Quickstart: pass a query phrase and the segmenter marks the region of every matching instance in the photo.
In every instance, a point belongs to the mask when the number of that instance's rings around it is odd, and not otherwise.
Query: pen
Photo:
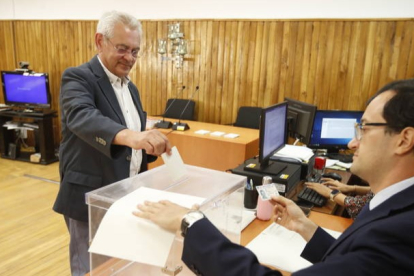
[[[250,179],[250,184],[251,190],[254,190],[254,186],[253,181],[254,180]]]

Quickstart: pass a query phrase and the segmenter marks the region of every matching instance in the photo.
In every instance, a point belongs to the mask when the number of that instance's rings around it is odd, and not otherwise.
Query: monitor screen
[[[44,73],[29,73],[22,71],[2,71],[2,81],[4,98],[7,105],[14,106],[22,106],[28,108],[50,108],[50,96],[48,75]]]
[[[336,152],[341,149],[347,149],[347,145],[354,136],[355,131],[354,128],[354,124],[360,121],[364,111],[345,111],[323,110],[318,110],[316,113],[311,136],[309,147],[317,149],[326,149],[330,152]]]
[[[295,100],[288,98],[284,98],[288,103],[288,112],[289,136],[293,138],[298,140],[304,144],[308,144],[309,143],[313,125],[315,113],[317,109],[316,105],[312,105],[301,101]]]
[[[287,110],[287,103],[283,102],[263,109],[262,111],[260,127],[259,148],[259,163],[263,166],[267,166],[270,158],[274,153],[285,145],[287,136],[286,132],[287,128],[286,124]]]

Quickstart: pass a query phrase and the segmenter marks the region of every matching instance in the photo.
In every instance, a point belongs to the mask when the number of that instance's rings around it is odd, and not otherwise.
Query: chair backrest
[[[172,118],[187,120],[194,120],[195,105],[195,101],[194,100],[182,99],[168,99],[166,105],[164,117],[171,118]],[[183,114],[181,118],[180,118],[181,114],[182,112]],[[185,112],[184,110],[185,107]]]
[[[239,127],[258,129],[260,128],[260,119],[262,108],[258,107],[243,106],[239,108],[237,116],[236,121],[233,125]]]

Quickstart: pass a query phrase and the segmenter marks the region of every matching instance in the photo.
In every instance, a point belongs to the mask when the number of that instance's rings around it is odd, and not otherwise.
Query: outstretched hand
[[[150,220],[161,227],[171,232],[175,232],[180,229],[181,223],[184,216],[190,209],[181,206],[171,202],[167,200],[161,200],[163,201],[155,202],[145,201],[144,204],[139,204],[137,207],[138,210],[134,211],[133,214],[138,217]],[[192,209],[198,209],[198,205],[194,205]]]

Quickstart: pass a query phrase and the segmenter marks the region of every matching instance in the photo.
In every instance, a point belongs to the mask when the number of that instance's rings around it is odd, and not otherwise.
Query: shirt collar
[[[128,85],[129,81],[130,81],[128,77],[121,78],[115,75],[107,69],[103,63],[102,62],[99,56],[98,55],[98,59],[104,70],[104,71],[108,77],[112,85],[113,85],[119,81],[120,81],[120,83]]]
[[[369,205],[370,210],[372,210],[381,204],[394,195],[408,188],[413,185],[414,185],[414,177],[410,177],[412,178],[409,178],[394,184],[382,190],[376,194],[375,195],[370,202]]]

